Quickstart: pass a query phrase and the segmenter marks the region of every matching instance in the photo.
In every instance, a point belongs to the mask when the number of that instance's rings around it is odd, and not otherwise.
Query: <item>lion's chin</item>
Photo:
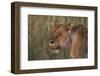
[[[56,54],[60,53],[60,50],[54,50],[52,51]]]

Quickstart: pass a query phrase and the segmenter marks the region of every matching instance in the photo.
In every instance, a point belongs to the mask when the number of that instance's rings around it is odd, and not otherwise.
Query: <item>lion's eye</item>
[[[57,36],[59,35],[55,35],[55,38],[59,37]]]

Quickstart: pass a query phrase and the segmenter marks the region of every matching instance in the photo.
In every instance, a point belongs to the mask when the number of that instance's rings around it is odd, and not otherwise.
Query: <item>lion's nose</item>
[[[55,42],[52,40],[51,40],[50,44],[51,42],[51,44]]]
[[[54,43],[53,45],[54,41],[52,39],[49,44],[51,48],[52,47],[54,46]]]

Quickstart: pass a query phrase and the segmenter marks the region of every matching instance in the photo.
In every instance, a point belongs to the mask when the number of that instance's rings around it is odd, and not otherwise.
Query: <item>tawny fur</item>
[[[51,45],[51,47],[54,49],[65,48],[67,48],[65,49],[70,51],[70,58],[81,58],[86,57],[87,51],[87,46],[88,48],[87,44],[88,40],[87,33],[88,35],[87,27],[86,27],[82,25],[81,24],[72,26],[69,28],[69,26],[66,26],[62,24],[56,25],[58,24],[54,24],[51,26],[51,30],[53,42]],[[70,35],[72,37],[69,37],[69,33]]]

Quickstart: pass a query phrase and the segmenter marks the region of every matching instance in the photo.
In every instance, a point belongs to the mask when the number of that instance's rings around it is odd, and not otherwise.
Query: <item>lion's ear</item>
[[[50,29],[51,27],[51,32],[52,32],[56,31],[57,27],[57,25],[54,21],[53,23],[52,21],[51,25]]]
[[[51,32],[55,31],[55,30],[57,26],[56,22],[56,18],[57,17],[53,16],[51,22],[50,29],[51,27]]]
[[[73,24],[71,22],[69,23],[64,26],[67,31],[71,30],[73,26]]]
[[[70,31],[74,25],[73,26],[73,22],[72,24],[71,22],[67,24],[67,27]]]

